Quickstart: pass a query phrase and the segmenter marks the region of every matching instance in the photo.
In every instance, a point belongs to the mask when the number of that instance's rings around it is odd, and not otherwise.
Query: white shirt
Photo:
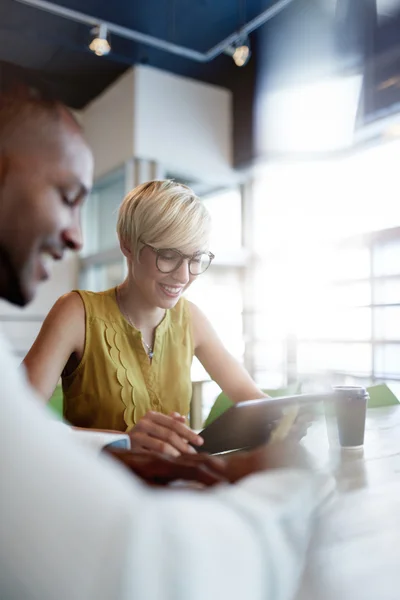
[[[62,428],[55,425],[45,408],[41,405],[24,379],[4,340],[0,340],[0,600],[225,600],[286,600],[293,596],[301,574],[313,518],[320,494],[321,480],[308,474],[292,471],[255,475],[234,486],[220,486],[209,491],[157,490],[144,485],[109,459],[97,456],[91,449],[83,447]]]

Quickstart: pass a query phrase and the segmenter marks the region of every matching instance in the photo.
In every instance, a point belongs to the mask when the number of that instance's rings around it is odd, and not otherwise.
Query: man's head
[[[33,95],[27,87],[14,92],[0,93],[0,297],[21,306],[30,302],[36,291],[37,283],[48,278],[47,263],[49,257],[56,260],[61,258],[66,248],[77,250],[81,247],[80,211],[82,203],[92,185],[93,161],[91,152],[83,138],[81,129],[71,113],[61,104],[52,100],[44,100]]]

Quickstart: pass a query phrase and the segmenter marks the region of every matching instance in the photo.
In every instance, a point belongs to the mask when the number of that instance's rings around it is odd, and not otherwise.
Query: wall
[[[93,150],[95,159],[95,179],[112,171],[134,157],[155,162],[161,165],[165,171],[172,172],[187,178],[221,185],[230,183],[234,177],[232,166],[232,93],[224,88],[199,82],[146,66],[139,65],[122,76],[82,112],[82,121],[87,139]]]
[[[95,180],[122,165],[134,155],[133,137],[134,123],[134,96],[133,71],[131,70],[126,73],[82,111],[82,123],[85,130],[85,136],[93,151],[95,162]]]
[[[134,107],[134,144],[136,156],[161,163],[167,170],[203,181],[222,183],[232,180],[232,93],[223,88],[203,83],[145,66],[139,66],[134,69],[135,102]]]
[[[22,309],[11,305],[3,301],[0,301],[0,326],[11,342],[15,350],[22,358],[30,348],[40,328],[42,321],[56,300],[65,293],[78,286],[78,257],[69,252],[64,260],[53,265],[51,279],[43,283],[39,286],[37,294],[34,301],[28,306]]]
[[[146,178],[167,171],[192,179],[222,185],[231,183],[234,176],[232,168],[232,99],[229,90],[166,73],[150,67],[138,66],[122,76],[100,96],[76,116],[85,129],[85,136],[93,151],[95,160],[95,180],[125,164],[133,182],[144,179],[144,166],[148,166]],[[40,287],[36,300],[23,311],[0,302],[0,314],[1,324],[21,356],[28,350],[38,331],[42,320],[58,297],[78,285],[78,258],[70,255],[66,260],[54,266],[53,278]]]

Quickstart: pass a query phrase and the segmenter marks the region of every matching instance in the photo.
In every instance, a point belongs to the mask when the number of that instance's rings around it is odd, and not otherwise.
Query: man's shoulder
[[[24,366],[22,365],[19,357],[17,357],[10,342],[0,327],[0,369],[1,377],[0,396],[8,395],[12,396],[16,395],[20,396],[35,395],[28,384]]]
[[[0,367],[2,374],[2,378],[6,374],[8,369],[14,370],[19,368],[19,362],[12,349],[11,345],[9,341],[0,328]]]

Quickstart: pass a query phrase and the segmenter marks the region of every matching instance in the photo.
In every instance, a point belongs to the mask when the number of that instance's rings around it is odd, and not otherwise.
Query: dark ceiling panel
[[[69,0],[59,4],[132,29],[169,41],[201,51],[205,51],[240,27],[245,21],[253,18],[272,3],[268,0],[198,0],[148,0],[140,2],[126,2],[126,0],[115,0],[111,2],[107,0]]]
[[[31,67],[62,80],[67,73],[76,83],[76,88],[67,94],[74,107],[82,107],[95,97],[100,87],[108,85],[129,66],[139,63],[147,64],[179,74],[223,85],[233,89],[245,78],[225,54],[210,63],[202,64],[112,35],[112,53],[107,57],[97,58],[88,49],[90,27],[68,20],[20,3],[15,0],[1,0],[0,7],[0,59]],[[204,52],[274,3],[271,0],[114,0],[65,0],[57,4],[146,33],[171,42]],[[324,5],[327,0],[314,0],[315,7]],[[287,39],[282,41],[282,49],[291,41]],[[268,29],[274,31],[275,17]],[[395,0],[384,0],[386,4],[390,1],[392,11]],[[294,7],[300,0],[294,0]],[[59,92],[64,94],[65,86]]]
[[[42,72],[46,78],[50,78],[61,98],[76,108],[82,108],[130,66],[139,63],[147,64],[179,74],[233,88],[236,79],[241,77],[231,58],[224,55],[209,63],[203,64],[128,40],[112,36],[112,53],[107,57],[98,58],[88,50],[90,27],[45,12],[12,0],[1,0],[0,9],[0,60],[13,62],[18,65],[27,66]],[[59,4],[154,36],[189,48],[205,51],[239,28],[242,24],[270,6],[272,0],[168,0],[127,1],[123,0],[67,0]],[[73,82],[74,89],[69,89],[67,82]]]
[[[26,68],[36,69],[41,67],[50,61],[55,52],[54,44],[49,43],[38,43],[37,36],[29,33],[23,36],[19,35],[17,29],[13,28],[6,29],[0,26],[0,34],[1,60],[18,64]],[[27,52],[27,46],[32,46],[32,52]]]
[[[235,156],[237,165],[252,159],[252,137],[257,126],[253,118],[255,81],[260,79],[260,70],[268,88],[275,69],[283,72],[289,63],[306,65],[311,68],[321,56],[321,47],[302,23],[305,12],[299,9],[304,4],[308,11],[328,11],[333,17],[336,0],[297,0],[281,14],[249,38],[255,52],[249,64],[242,69],[236,67],[230,57],[222,55],[209,63],[200,63],[116,36],[111,37],[112,51],[109,56],[98,58],[88,50],[90,27],[48,13],[11,0],[0,0],[0,60],[31,68],[42,76],[57,96],[74,108],[82,108],[95,98],[129,67],[138,63],[146,64],[181,75],[220,85],[232,90],[234,98]],[[272,5],[274,0],[64,0],[60,5],[196,50],[204,52]],[[297,15],[283,36],[279,25],[290,13]],[[393,18],[397,0],[377,0],[384,3]],[[400,34],[397,28],[390,43],[400,45]],[[320,30],[319,36],[329,41]]]
[[[120,76],[126,71],[126,66],[109,60],[102,61],[90,52],[84,53],[73,52],[60,47],[53,57],[41,71],[41,76],[51,85],[55,95],[60,98],[69,106],[76,109],[80,109],[100,94]]]

